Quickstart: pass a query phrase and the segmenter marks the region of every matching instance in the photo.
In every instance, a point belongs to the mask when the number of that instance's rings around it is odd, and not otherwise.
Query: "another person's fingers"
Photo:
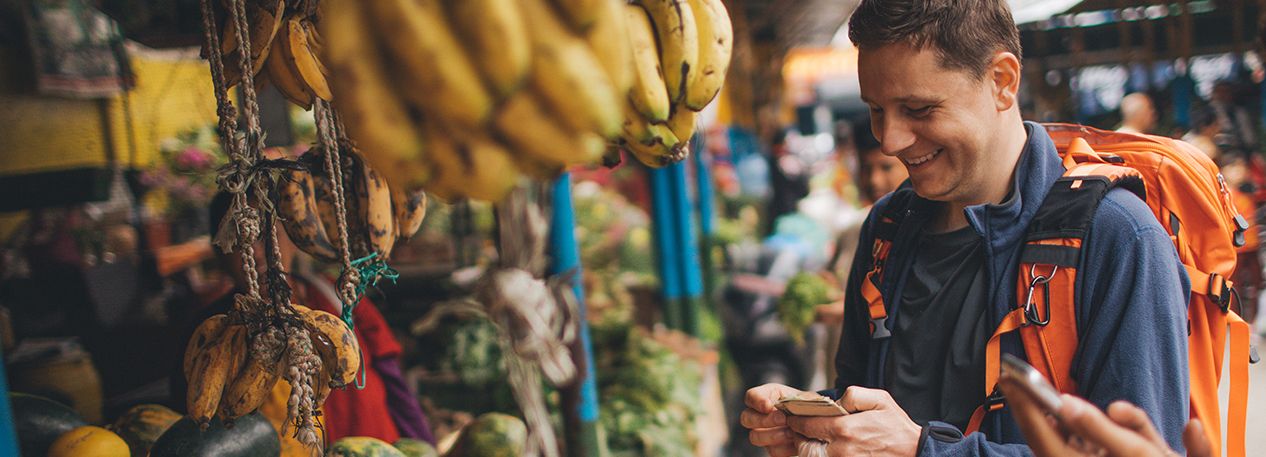
[[[1183,433],[1183,442],[1187,452],[1187,457],[1213,457],[1213,452],[1212,447],[1205,432],[1202,424],[1199,419],[1192,418],[1185,427]]]
[[[1060,432],[1050,413],[1043,408],[1029,391],[1020,386],[1019,381],[1012,377],[1005,374],[999,378],[998,386],[1002,391],[1026,440],[1037,456],[1052,456],[1063,455],[1067,447],[1065,435]]]
[[[1166,442],[1156,429],[1151,419],[1145,411],[1126,401],[1116,401],[1109,405],[1106,411],[1108,417],[1121,426],[1134,431],[1153,443],[1165,449],[1169,448]]]
[[[741,426],[751,429],[781,427],[786,426],[786,414],[781,411],[775,410],[773,412],[765,413],[749,408],[741,412],[740,419]]]
[[[1061,397],[1063,404],[1058,412],[1061,422],[1069,431],[1106,450],[1111,456],[1153,456],[1158,455],[1157,451],[1169,450],[1167,446],[1159,448],[1143,435],[1118,425],[1097,407],[1082,399],[1065,393]]]

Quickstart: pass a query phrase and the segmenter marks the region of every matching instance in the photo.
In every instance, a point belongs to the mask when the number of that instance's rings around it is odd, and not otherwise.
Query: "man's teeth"
[[[909,165],[917,165],[925,162],[932,159],[934,157],[939,154],[943,150],[939,149],[924,156],[914,158],[905,160]]]

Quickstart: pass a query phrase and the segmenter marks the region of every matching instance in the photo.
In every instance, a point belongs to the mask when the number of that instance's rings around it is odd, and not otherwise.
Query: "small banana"
[[[671,106],[664,78],[654,29],[646,10],[635,5],[624,5],[624,11],[628,27],[629,39],[634,58],[634,79],[628,95],[633,105],[650,123],[661,123],[668,119]]]
[[[631,141],[635,141],[644,144],[651,144],[657,135],[650,128],[656,124],[651,124],[648,119],[642,116],[633,105],[632,100],[624,104],[624,120],[621,137]]]
[[[399,238],[407,241],[419,230],[425,217],[427,209],[427,200],[425,191],[406,192],[402,189],[391,189],[391,198],[396,229]]]
[[[195,362],[199,354],[203,352],[205,348],[216,342],[223,332],[229,322],[226,314],[217,314],[206,319],[197,327],[188,344],[184,353],[183,368],[184,375],[188,380],[192,375]]]
[[[669,98],[673,102],[680,100],[685,94],[688,85],[696,68],[699,49],[698,44],[698,33],[694,15],[687,0],[636,0],[648,13],[656,31],[660,48],[661,64]]]
[[[268,396],[283,370],[283,356],[285,352],[284,337],[280,328],[270,326],[250,339],[249,353],[241,370],[229,383],[221,398],[217,415],[226,426],[234,419],[257,409]]]
[[[313,176],[306,170],[283,170],[279,177],[279,200],[277,206],[282,225],[291,241],[303,251],[321,260],[328,262],[338,262],[339,252],[331,242],[331,238],[319,216],[319,208],[316,198]]]
[[[310,88],[303,81],[302,76],[291,69],[285,49],[289,46],[289,26],[280,33],[279,43],[271,47],[270,54],[265,63],[265,67],[270,81],[287,100],[307,110],[311,110],[315,95]]]
[[[598,19],[584,34],[585,39],[602,65],[611,81],[617,95],[625,94],[632,86],[635,75],[633,71],[634,66],[632,50],[625,11],[625,2],[616,0],[595,0],[600,14]]]
[[[329,40],[326,44],[325,60],[330,66],[334,106],[340,114],[350,137],[369,163],[386,178],[391,188],[418,189],[429,179],[429,171],[421,161],[427,149],[414,128],[414,122],[406,106],[394,92],[386,73],[387,68],[361,7],[362,3],[355,0],[325,0],[325,13],[319,27],[322,35],[338,38]]]
[[[247,3],[245,7],[248,26],[248,38],[250,42],[250,56],[252,67],[252,75],[258,74],[263,68],[266,60],[269,56],[276,36],[283,22],[282,16],[285,11],[284,2],[278,1],[272,7],[272,11],[258,4]],[[241,50],[237,39],[236,28],[232,21],[226,21],[223,30],[221,46],[226,72],[226,83],[230,87],[240,82],[242,76],[241,67]]]
[[[505,102],[496,115],[493,121],[498,133],[515,153],[529,160],[545,163],[552,167],[562,167],[579,163],[595,163],[601,156],[591,156],[576,134],[566,127],[553,116],[535,94],[528,92],[521,92]]]
[[[522,87],[527,78],[531,59],[531,44],[528,38],[528,31],[517,0],[444,0],[444,6],[470,56],[478,56],[474,61],[498,100],[504,99]]]
[[[428,122],[420,126],[433,151],[428,157],[432,167],[434,180],[426,186],[427,191],[439,198],[451,201],[464,197],[495,202],[500,201],[518,182],[521,173],[510,152],[499,143],[482,135],[471,133],[463,136],[453,129],[444,129],[436,122]]]
[[[298,76],[299,83],[315,96],[325,100],[333,100],[325,75],[321,70],[322,65],[314,51],[309,45],[308,26],[305,22],[297,19],[289,19],[285,25],[287,32],[281,45],[286,64],[292,75]]]
[[[471,59],[462,49],[461,43],[450,28],[438,0],[377,0],[364,3],[373,19],[374,27],[382,38],[394,61],[400,64],[400,96],[424,110],[440,116],[453,123],[469,127],[478,127],[487,120],[492,110],[492,98],[485,88]]]
[[[689,142],[693,135],[697,126],[698,117],[698,113],[681,104],[675,105],[666,125],[673,133],[683,146]]]
[[[362,363],[359,345],[355,335],[341,319],[327,312],[310,309],[299,313],[301,318],[308,328],[312,342],[324,364],[329,368],[328,384],[332,387],[339,388],[353,383]]]
[[[696,68],[693,72],[693,79],[687,86],[687,90],[683,102],[691,110],[702,111],[716,96],[724,82],[731,59],[733,39],[733,31],[728,12],[721,0],[688,0],[695,17],[699,37],[698,41],[699,49]]]
[[[611,79],[585,40],[570,32],[555,14],[546,0],[521,0],[525,19],[531,24],[530,33],[533,46],[532,85],[553,109],[567,126],[574,131],[592,131],[611,138],[619,133],[621,121],[619,98]]]
[[[241,353],[235,354],[235,349],[245,345],[238,341],[243,339],[244,326],[238,325],[229,325],[220,336],[198,354],[188,377],[187,404],[188,415],[201,430],[206,430],[212,417],[215,413],[227,381],[240,367]]]
[[[561,12],[571,29],[577,33],[583,33],[587,31],[597,22],[601,20],[602,12],[602,7],[601,3],[608,0],[553,0],[557,10]]]
[[[630,153],[641,162],[652,167],[661,168],[684,159],[686,149],[682,148],[676,151],[670,149],[660,142],[655,142],[651,145],[647,145],[636,142],[625,141],[620,144],[622,148]]]
[[[388,257],[394,245],[397,235],[390,188],[385,179],[352,148],[346,148],[343,153],[351,157],[353,179],[350,186],[356,199],[357,224],[360,231],[357,235],[363,237],[369,248],[384,258]],[[345,180],[345,188],[350,188]],[[362,256],[370,253],[364,252]]]

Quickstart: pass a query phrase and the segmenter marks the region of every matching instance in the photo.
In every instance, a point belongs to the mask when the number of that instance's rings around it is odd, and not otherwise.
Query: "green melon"
[[[276,428],[263,416],[256,412],[237,418],[233,429],[225,429],[219,419],[212,418],[209,429],[200,432],[197,425],[186,415],[175,422],[157,439],[150,451],[150,457],[277,457],[281,451],[280,441]]]
[[[463,427],[447,457],[519,457],[525,452],[527,437],[527,429],[525,423],[519,418],[501,413],[492,412],[483,414],[477,417],[470,423]]]
[[[146,457],[159,437],[174,423],[183,416],[164,406],[156,404],[142,404],[133,407],[121,415],[110,428],[127,442],[132,457]]]
[[[435,447],[426,441],[413,438],[401,438],[392,444],[407,457],[438,457],[438,452]]]
[[[326,449],[326,457],[407,457],[401,451],[389,444],[376,438],[360,436],[351,436],[342,438],[330,444]]]
[[[64,433],[76,428],[90,425],[87,420],[75,410],[65,405],[44,397],[20,393],[10,393],[10,402],[13,415],[13,422],[19,443],[21,455],[28,456],[43,456],[47,454],[52,443]]]

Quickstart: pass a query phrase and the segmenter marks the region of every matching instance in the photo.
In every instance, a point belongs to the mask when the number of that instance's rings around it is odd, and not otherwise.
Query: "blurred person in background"
[[[1221,132],[1221,125],[1212,111],[1206,109],[1194,112],[1191,117],[1192,129],[1180,138],[1204,152],[1217,164],[1220,160],[1222,155],[1221,148],[1217,143],[1218,136]]]
[[[1120,110],[1122,118],[1121,126],[1117,130],[1118,132],[1135,133],[1151,133],[1155,126],[1158,118],[1153,101],[1146,93],[1135,92],[1127,95],[1121,101]]]
[[[774,234],[777,226],[777,218],[797,210],[798,202],[809,194],[809,183],[811,176],[810,170],[788,146],[787,141],[788,130],[784,128],[774,133],[770,141],[769,168],[771,195],[767,211],[766,234]]]
[[[1221,133],[1228,137],[1222,143],[1232,148],[1248,152],[1258,151],[1257,133],[1250,115],[1245,108],[1236,104],[1234,97],[1234,85],[1228,81],[1219,81],[1214,86],[1210,95],[1209,105],[1221,127]]]

